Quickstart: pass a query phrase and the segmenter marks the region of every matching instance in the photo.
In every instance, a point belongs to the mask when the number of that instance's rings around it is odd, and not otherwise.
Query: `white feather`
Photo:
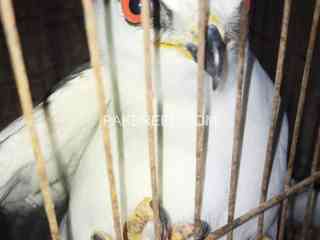
[[[163,130],[163,206],[169,214],[172,222],[192,222],[194,210],[195,156],[195,125],[189,126],[196,121],[196,64],[183,58],[173,50],[161,50],[159,59],[159,75],[155,76],[161,79],[161,93],[163,108],[163,114],[174,121],[171,125],[165,126]],[[210,92],[211,116],[204,196],[203,218],[208,221],[210,225],[214,229],[226,223],[227,204],[230,166],[235,113],[235,90],[237,59],[229,48],[225,86],[215,92]],[[265,156],[267,136],[271,120],[271,100],[273,89],[270,79],[265,73],[258,62],[254,59],[247,119],[242,156],[236,214],[238,216],[258,205],[260,194],[260,186]],[[112,224],[110,203],[107,193],[105,164],[103,157],[103,149],[101,141],[101,133],[98,132],[83,158],[75,179],[74,188],[72,189],[70,215],[73,229],[81,227],[82,231],[73,231],[75,239],[86,239],[95,229],[102,229],[107,232],[113,233]],[[117,29],[114,39],[114,47],[118,66],[117,78],[119,86],[121,107],[123,116],[146,117],[145,89],[143,77],[143,64],[142,35],[139,30],[123,24],[122,18],[117,18],[116,4],[112,9],[114,24],[113,29]],[[124,215],[132,212],[136,205],[146,196],[151,196],[150,178],[148,164],[147,139],[147,128],[146,124],[135,126],[123,125],[125,157],[124,161],[125,175],[125,194],[126,198],[122,207],[127,206]],[[287,123],[284,122],[274,164],[269,197],[281,192],[286,167],[285,163],[287,140]],[[254,236],[256,223],[252,221],[236,231],[236,239],[244,239]],[[275,208],[266,215],[266,226],[270,226],[276,214]],[[118,149],[114,148],[115,165],[117,176],[119,171]],[[112,129],[112,139],[116,139],[116,131]],[[112,145],[116,146],[117,142],[113,140]],[[208,86],[211,79],[206,78]],[[133,56],[136,61],[129,61]]]
[[[296,197],[294,200],[293,210],[292,215],[293,213],[293,218],[296,223],[303,224],[304,222],[305,213],[307,209],[307,207],[309,192],[307,191],[305,192],[300,194],[296,196]],[[312,221],[312,223],[315,225],[320,225],[320,200],[319,195],[320,194],[316,193],[316,201],[315,203]]]
[[[49,111],[51,116],[56,145],[53,147],[45,120],[42,105],[36,111],[36,124],[46,159],[55,166],[58,151],[63,164],[69,163],[73,158],[78,164],[66,175],[75,174],[69,182],[70,190],[69,216],[73,238],[79,240],[87,240],[94,231],[102,230],[113,235],[111,207],[101,132],[96,126],[98,117],[93,73],[88,69],[50,97]],[[147,117],[146,109],[143,59],[142,30],[129,25],[124,21],[118,1],[111,1],[112,24],[108,24],[108,33],[115,32],[107,38],[113,40],[113,46],[103,44],[107,95],[111,103],[108,107],[111,118],[116,112],[113,107],[115,96],[111,86],[117,81],[119,92],[122,118],[131,122],[122,125],[123,135],[119,135],[114,124],[110,124],[116,178],[118,183],[122,181],[118,196],[126,197],[121,199],[122,216],[129,214],[143,198],[151,195],[147,139],[147,126],[143,120]],[[163,127],[163,205],[173,223],[184,222],[192,222],[194,214],[196,114],[196,83],[197,65],[192,61],[184,58],[173,49],[160,49],[159,55],[154,55],[158,65],[154,67],[154,76],[161,83],[158,90],[161,98],[163,115],[173,121]],[[228,191],[235,113],[237,59],[233,50],[228,48],[226,66],[225,83],[216,91],[212,91],[210,85],[211,80],[207,75],[205,80],[208,87],[207,102],[210,106],[210,120],[203,211],[203,219],[207,221],[213,230],[226,223]],[[265,156],[268,131],[271,121],[271,98],[273,94],[272,83],[256,59],[254,58],[243,148],[236,211],[236,217],[257,206],[260,195],[260,186]],[[21,120],[12,124],[0,135],[0,139],[9,138],[0,145],[1,162],[0,169],[0,183],[7,183],[19,169],[34,161],[26,131]],[[286,168],[285,162],[287,143],[287,124],[284,120],[276,153],[269,192],[269,197],[281,192]],[[251,221],[235,231],[235,240],[241,240],[254,237],[256,229],[256,221]],[[239,1],[231,0],[224,0],[213,6],[227,16],[238,6]],[[35,179],[26,191],[17,196],[22,199],[38,187]],[[270,226],[276,214],[276,208],[266,214],[266,227]],[[60,172],[54,167],[49,167],[50,179],[57,179]],[[120,159],[119,142],[119,137],[123,137],[124,159]],[[110,68],[110,52],[113,48],[115,64]],[[179,1],[164,1],[171,7]],[[104,18],[104,11],[98,10],[100,20]],[[36,176],[30,170],[25,176]],[[104,28],[103,21],[99,21],[99,27]],[[101,37],[107,33],[100,29]],[[22,130],[12,134],[22,126]]]

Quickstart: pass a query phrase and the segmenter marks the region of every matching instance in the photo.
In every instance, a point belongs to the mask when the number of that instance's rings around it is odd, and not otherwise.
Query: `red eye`
[[[141,23],[141,1],[139,0],[121,0],[122,10],[124,14],[125,18],[129,23],[134,24],[136,25]]]

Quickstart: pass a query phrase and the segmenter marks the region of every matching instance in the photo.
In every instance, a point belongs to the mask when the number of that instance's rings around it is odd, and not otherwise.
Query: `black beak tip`
[[[197,52],[198,48],[195,44],[191,43],[187,43],[189,44],[186,44],[186,49],[189,51],[195,61],[197,58]]]
[[[225,50],[225,44],[219,31],[217,27],[213,25],[209,25],[207,30],[206,41],[206,50],[205,69],[207,73],[211,76],[212,80],[212,85],[213,91],[217,89],[221,81],[223,69]],[[198,46],[192,43],[187,43],[185,47],[189,52],[191,54],[194,61],[197,62],[197,58]]]

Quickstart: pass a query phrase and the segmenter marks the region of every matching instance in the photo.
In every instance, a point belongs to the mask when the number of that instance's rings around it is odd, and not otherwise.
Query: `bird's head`
[[[198,20],[199,14],[198,5],[198,1],[192,0],[150,0],[152,23],[154,28],[152,39],[154,45],[160,49],[173,49],[177,51],[184,57],[192,61],[197,61],[198,37]],[[208,0],[208,29],[206,37],[206,71],[212,77],[214,90],[216,88],[223,74],[225,51],[226,47],[230,47],[237,46],[239,35],[239,17],[242,4],[248,5],[249,0]],[[132,50],[137,50],[137,42],[142,43],[142,34],[135,34],[142,31],[142,11],[141,0],[105,0],[107,6],[111,6],[112,14],[114,19],[109,21],[120,21],[121,26],[116,26],[114,35],[121,35],[121,30],[125,30],[126,34],[123,38],[125,41],[121,43],[121,48],[125,50],[129,57]],[[99,2],[99,0],[94,1]]]

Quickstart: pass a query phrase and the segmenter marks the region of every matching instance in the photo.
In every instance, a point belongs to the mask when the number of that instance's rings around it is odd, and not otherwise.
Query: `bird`
[[[112,214],[102,136],[102,131],[99,126],[99,112],[95,88],[94,73],[91,66],[82,66],[54,88],[43,102],[34,109],[35,124],[46,161],[51,193],[56,206],[68,201],[68,209],[61,224],[62,240],[102,239],[106,236],[114,237]],[[198,6],[196,1],[186,0],[150,0],[153,30],[150,42],[154,45],[152,74],[155,84],[157,116],[153,116],[157,129],[157,139],[161,186],[161,207],[167,216],[167,221],[173,224],[191,224],[194,220],[194,204],[196,175],[197,81],[197,33]],[[126,221],[139,203],[144,199],[152,196],[149,167],[147,130],[149,122],[146,106],[144,72],[143,29],[141,25],[141,0],[94,0],[101,57],[103,64],[104,86],[107,98],[105,103],[108,113],[105,118],[110,130],[115,175],[122,219]],[[212,231],[227,223],[231,162],[235,122],[239,41],[240,8],[248,1],[234,0],[211,0],[209,4],[209,20],[206,41],[206,64],[204,80],[206,138],[205,171],[203,195],[202,219]],[[275,91],[271,80],[246,43],[246,58],[251,61],[246,67],[246,77],[250,79],[250,85],[241,156],[241,161],[235,213],[236,218],[258,205],[269,129],[272,119],[272,97]],[[26,215],[34,209],[42,207],[43,203],[35,170],[35,160],[31,150],[24,118],[19,118],[0,132],[0,207],[7,213]],[[288,133],[287,121],[285,116],[280,123],[281,127],[275,153],[268,193],[268,199],[282,192],[284,178],[286,174],[286,160]],[[252,220],[234,230],[234,240],[256,239],[258,220]],[[276,220],[278,208],[274,207],[265,213],[265,233]],[[155,239],[155,233],[149,222],[142,234],[142,240]],[[98,231],[106,234],[95,235]]]
[[[309,191],[307,191],[297,195],[294,199],[293,204],[293,209],[291,218],[292,218],[294,222],[298,224],[302,224],[304,223],[305,213],[307,208],[309,195]],[[315,200],[313,213],[312,224],[316,226],[319,226],[320,222],[320,204],[319,193],[317,189],[311,189],[316,192],[315,193]]]

